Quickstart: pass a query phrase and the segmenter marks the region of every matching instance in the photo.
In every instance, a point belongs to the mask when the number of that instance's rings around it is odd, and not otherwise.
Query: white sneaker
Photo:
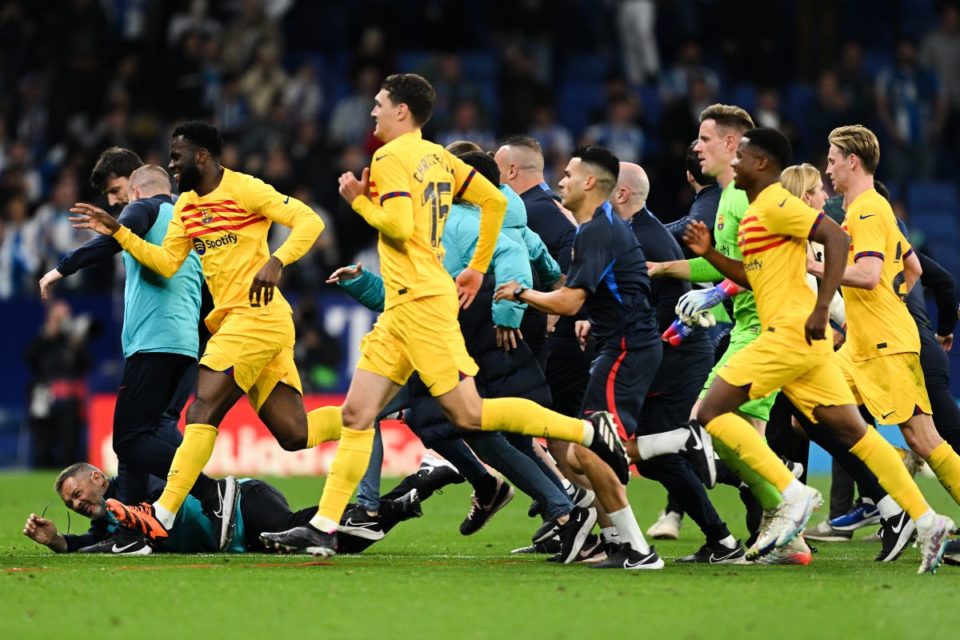
[[[814,510],[822,504],[823,500],[819,491],[810,487],[802,486],[795,497],[789,499],[785,496],[781,504],[774,513],[769,528],[758,536],[756,546],[760,556],[767,554],[775,548],[783,547],[793,540],[796,536],[802,533]]]
[[[922,530],[918,526],[917,533],[917,545],[920,550],[922,558],[917,574],[935,573],[942,560],[946,545],[948,536],[955,527],[954,523],[950,518],[937,514],[932,524]]]
[[[776,548],[766,555],[756,561],[762,564],[777,565],[808,565],[812,560],[812,551],[805,541],[804,537],[799,535],[782,547]]]
[[[649,527],[646,533],[649,538],[665,540],[675,540],[679,539],[679,534],[682,523],[682,515],[675,512],[660,512],[657,521]]]

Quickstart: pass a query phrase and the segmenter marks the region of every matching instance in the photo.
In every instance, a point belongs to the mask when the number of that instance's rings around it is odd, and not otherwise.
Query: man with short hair
[[[147,270],[127,252],[122,251],[126,274],[124,297],[124,320],[121,339],[125,359],[113,417],[113,447],[119,460],[118,497],[134,504],[146,499],[150,474],[161,479],[168,474],[177,447],[183,439],[176,426],[182,409],[196,385],[199,344],[198,328],[201,300],[202,274],[199,260],[192,254],[168,280]],[[159,245],[167,234],[174,208],[169,175],[161,167],[150,165],[137,166],[128,174],[120,174],[139,160],[132,151],[114,147],[102,153],[90,180],[103,188],[110,201],[126,204],[119,216],[119,222],[150,244]],[[40,279],[41,296],[47,298],[53,283],[84,268],[111,258],[123,249],[112,237],[99,236],[65,256],[57,267]],[[228,528],[235,482],[231,477],[219,483],[201,473],[192,490],[209,513],[224,513],[224,524]]]
[[[836,191],[843,194],[846,212],[843,227],[851,236],[849,255],[842,282],[848,325],[846,341],[838,352],[846,378],[857,399],[879,422],[899,424],[908,445],[925,460],[955,501],[960,502],[960,457],[936,431],[919,357],[920,341],[916,323],[903,301],[919,278],[922,270],[917,256],[899,228],[889,203],[874,188],[874,176],[880,157],[879,143],[874,133],[860,124],[835,128],[829,136],[830,147],[827,158],[827,172]],[[817,276],[822,268],[813,263],[810,272]]]
[[[385,290],[384,311],[362,345],[362,353],[343,406],[329,409],[322,416],[324,428],[342,433],[315,519],[307,526],[262,535],[279,548],[325,556],[336,553],[336,531],[342,512],[370,462],[374,419],[416,371],[451,422],[462,429],[502,431],[587,444],[622,476],[628,475],[626,456],[609,413],[599,412],[587,420],[567,417],[520,397],[480,398],[474,380],[478,367],[468,353],[457,320],[459,306],[468,309],[480,287],[494,251],[506,208],[506,198],[484,177],[443,148],[422,138],[422,127],[430,120],[437,94],[427,80],[413,73],[388,76],[377,95],[371,115],[375,118],[374,135],[384,142],[359,180],[349,171],[339,178],[339,193],[379,234],[378,250]],[[453,281],[441,265],[444,222],[455,197],[481,207],[477,244],[468,266]]]
[[[713,438],[721,442],[781,493],[783,500],[747,557],[755,558],[787,545],[802,532],[813,510],[823,501],[819,492],[800,483],[737,410],[746,399],[764,397],[780,387],[805,418],[826,428],[874,473],[881,484],[916,523],[922,559],[918,573],[934,572],[939,564],[948,533],[955,526],[950,519],[935,513],[928,505],[893,447],[862,420],[832,348],[829,324],[829,305],[845,271],[841,256],[848,251],[849,240],[836,223],[791,194],[778,182],[781,171],[791,162],[792,150],[788,139],[776,129],[757,128],[744,133],[734,162],[736,183],[747,195],[751,205],[742,221],[739,243],[744,260],[731,259],[712,248],[706,227],[697,221],[688,226],[684,241],[736,284],[753,289],[763,329],[761,335],[730,358],[715,378],[697,414]],[[825,252],[821,286],[815,295],[806,282],[807,240],[823,244]]]
[[[620,169],[619,160],[606,149],[586,146],[575,150],[560,183],[564,203],[573,213],[579,224],[571,263],[564,286],[551,292],[541,292],[525,288],[514,282],[499,286],[496,298],[520,301],[547,313],[571,317],[586,308],[598,349],[580,411],[581,415],[588,416],[599,411],[608,411],[614,416],[620,440],[635,436],[644,400],[661,359],[662,349],[654,311],[650,304],[650,287],[644,254],[634,234],[614,212],[609,199],[616,185]],[[628,502],[624,484],[599,459],[582,447],[573,446],[568,450],[568,462],[575,469],[588,477],[601,505],[615,526],[621,541],[620,547],[608,549],[608,558],[595,566],[599,568],[661,569],[664,562],[645,541]]]
[[[85,534],[60,534],[54,522],[43,515],[30,514],[22,530],[25,536],[57,553],[104,553],[118,555],[148,555],[156,551],[182,553],[214,553],[221,551],[230,553],[261,552],[265,550],[258,538],[259,532],[292,523],[305,522],[312,516],[313,508],[292,512],[283,494],[267,482],[248,478],[240,480],[235,502],[234,533],[227,548],[220,547],[215,523],[204,514],[196,498],[190,496],[177,515],[177,525],[162,546],[154,550],[141,536],[119,526],[106,506],[106,501],[118,495],[117,481],[90,463],[78,462],[67,467],[58,476],[53,487],[67,508],[90,519],[92,525]],[[420,503],[450,481],[454,476],[435,472],[424,477],[418,472],[407,477],[381,500],[378,524],[383,531],[388,531],[400,521],[421,516]],[[358,553],[375,541],[357,536],[345,536],[344,545],[346,553]],[[153,478],[150,494],[157,495],[162,491],[163,481]]]
[[[283,267],[307,253],[324,227],[319,217],[301,201],[282,194],[258,179],[221,166],[222,139],[216,127],[196,120],[178,126],[172,133],[169,165],[181,191],[161,246],[145,241],[101,209],[79,202],[71,211],[75,228],[88,228],[114,239],[137,261],[163,277],[171,277],[185,262],[198,256],[215,304],[205,323],[213,334],[201,358],[195,400],[188,408],[184,438],[173,459],[163,493],[155,503],[131,506],[109,499],[108,506],[121,525],[140,531],[154,543],[162,543],[175,523],[177,513],[212,453],[218,426],[226,413],[244,394],[281,446],[290,451],[314,446],[338,434],[323,432],[315,409],[309,418],[304,408],[299,375],[293,359],[294,330],[291,307],[277,289]],[[290,236],[270,255],[266,239],[273,221],[291,227]],[[221,542],[230,534],[224,518]]]
[[[687,224],[695,219],[702,222],[714,233],[715,222],[722,191],[716,176],[705,174],[696,149],[700,140],[695,140],[688,146],[685,156],[686,180],[694,192],[694,199],[687,214],[679,219],[665,224],[667,229],[675,239],[680,247],[685,259],[691,259],[696,258],[682,242],[682,237]]]
[[[682,342],[675,346],[668,343],[663,346],[663,357],[643,405],[638,421],[638,434],[664,433],[687,425],[691,410],[713,365],[714,348],[707,333],[698,328]],[[697,522],[706,537],[706,543],[695,553],[678,561],[714,564],[743,563],[745,554],[743,548],[733,537],[708,498],[703,483],[685,459],[677,453],[656,456],[648,460],[641,460],[636,440],[628,442],[628,452],[641,475],[661,483],[683,510]],[[668,230],[645,206],[650,190],[650,180],[641,166],[621,161],[619,177],[611,201],[618,216],[625,221],[634,233],[648,260],[659,263],[682,259],[683,255],[677,242]],[[662,334],[673,322],[678,298],[690,290],[690,284],[681,280],[660,278],[650,281],[651,303],[656,313],[658,331]]]

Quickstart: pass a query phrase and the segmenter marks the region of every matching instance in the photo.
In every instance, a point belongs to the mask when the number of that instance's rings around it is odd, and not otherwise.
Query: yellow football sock
[[[892,445],[887,441],[874,428],[868,428],[866,434],[849,451],[856,456],[874,473],[883,489],[915,520],[931,509],[904,465],[902,460]]]
[[[772,484],[781,492],[796,479],[778,457],[773,452],[752,425],[734,413],[725,413],[710,421],[705,428],[712,437],[721,442],[761,477]]]
[[[340,439],[342,426],[342,408],[338,406],[326,406],[314,410],[307,413],[308,427],[307,448],[312,448],[321,443]]]
[[[206,424],[188,424],[185,429],[183,441],[177,449],[168,473],[166,485],[157,503],[171,513],[176,514],[192,488],[203,469],[209,460],[213,451],[217,434],[216,427]]]
[[[375,432],[373,428],[359,430],[343,427],[341,431],[340,441],[325,484],[316,518],[325,519],[335,524],[339,522],[348,503],[367,469],[372,451]]]
[[[485,431],[502,431],[521,434],[534,437],[542,437],[582,444],[584,436],[584,425],[582,419],[569,417],[550,410],[530,400],[518,398],[490,398],[482,400],[481,429]]]
[[[950,494],[956,502],[960,503],[960,458],[948,442],[941,442],[931,453],[926,460],[942,485]]]

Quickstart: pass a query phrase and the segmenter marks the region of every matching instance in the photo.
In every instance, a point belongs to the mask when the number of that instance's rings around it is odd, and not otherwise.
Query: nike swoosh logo
[[[709,560],[710,563],[716,563],[721,562],[730,558],[737,552],[735,550],[725,555],[719,556],[718,557],[715,553],[711,553]]]
[[[283,202],[284,206],[285,205],[289,202],[290,198],[289,194]]]
[[[785,199],[781,201],[778,205],[778,207],[782,208],[786,202],[787,201],[786,197]]]
[[[898,523],[898,526],[894,527],[890,527],[895,534],[899,534],[900,532],[903,528],[905,523],[905,519],[901,517]]]
[[[112,547],[111,553],[122,553],[134,547],[139,543],[133,542],[122,547],[118,547],[115,543]]]
[[[388,156],[390,154],[386,154],[379,156],[375,157],[376,162],[377,161],[380,161]]]
[[[644,564],[645,559],[639,561],[632,564],[629,560],[625,560],[623,565],[625,569],[629,569],[634,568],[640,566]]]
[[[860,220],[864,220],[871,217],[873,217],[877,214],[871,214],[867,215],[860,215],[859,218]]]
[[[881,418],[881,419],[885,419],[897,411],[895,410],[893,411],[892,411],[882,415]]]
[[[368,529],[374,527],[378,524],[376,522],[360,523],[353,522],[352,518],[348,517],[347,521],[343,524],[345,526]]]
[[[695,444],[692,450],[695,451],[703,450],[703,445],[701,440],[700,435],[696,429],[691,429],[691,433],[692,433],[695,440]]]

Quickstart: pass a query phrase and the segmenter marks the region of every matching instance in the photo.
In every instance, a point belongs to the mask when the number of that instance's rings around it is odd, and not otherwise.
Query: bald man
[[[637,436],[642,436],[669,432],[687,425],[691,409],[696,400],[713,364],[713,347],[705,330],[699,329],[676,347],[664,343],[662,361],[649,391],[638,421]],[[684,562],[724,564],[744,562],[745,552],[741,544],[735,540],[709,500],[702,482],[686,458],[676,453],[667,454],[640,460],[637,440],[629,442],[628,451],[641,474],[662,484],[682,510],[690,515],[705,535],[706,543],[695,553],[678,560]],[[648,260],[657,262],[683,259],[681,248],[670,232],[645,206],[650,192],[650,181],[645,171],[638,165],[621,161],[618,181],[611,198],[615,212],[632,228]],[[689,282],[662,278],[651,280],[650,296],[661,334],[668,328],[676,316],[675,309],[679,297],[691,289]]]
[[[196,382],[202,276],[198,257],[192,253],[173,277],[166,279],[143,267],[124,251],[123,258],[126,271],[124,320],[121,340],[125,360],[114,413],[113,447],[119,459],[118,490],[125,502],[137,503],[148,498],[150,475],[164,479],[182,437],[176,426],[180,412]],[[170,180],[166,170],[156,165],[143,165],[129,174],[128,189],[129,202],[120,213],[119,222],[152,244],[162,245],[173,210]],[[64,257],[59,266],[41,282],[41,294],[46,297],[53,282],[86,267],[111,258],[122,249],[111,236],[99,236]],[[220,510],[221,501],[229,504],[227,519],[234,503],[236,484],[232,478],[217,482],[203,475],[192,492],[209,512]]]

